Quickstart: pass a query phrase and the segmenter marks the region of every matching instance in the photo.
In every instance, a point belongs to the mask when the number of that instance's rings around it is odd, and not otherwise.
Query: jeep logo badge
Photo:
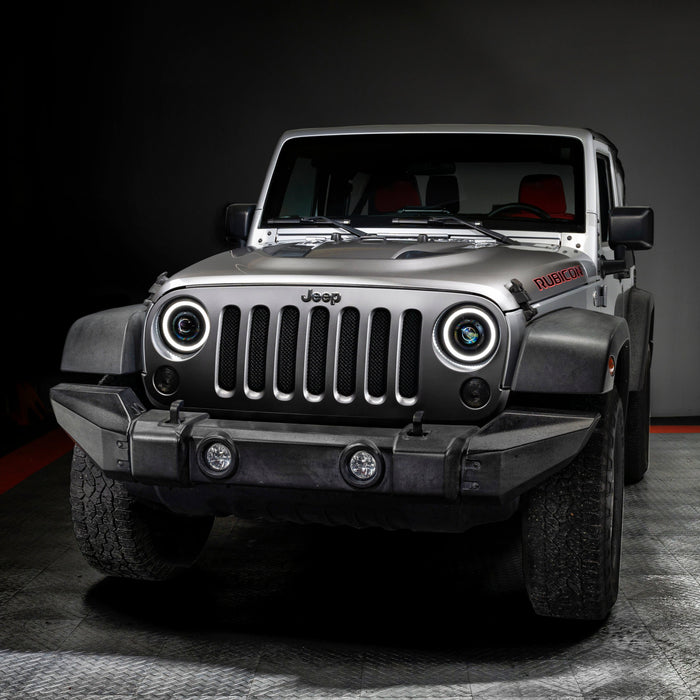
[[[306,295],[301,295],[301,300],[304,302],[323,302],[330,303],[331,306],[341,301],[341,295],[338,293],[325,293],[321,294],[312,290],[314,289],[309,289]]]

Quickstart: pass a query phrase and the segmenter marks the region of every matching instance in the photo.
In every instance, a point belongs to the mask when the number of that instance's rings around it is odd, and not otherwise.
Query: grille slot
[[[226,306],[222,315],[222,324],[219,349],[218,385],[226,391],[232,391],[236,388],[237,372],[238,344],[241,312],[238,306]]]
[[[255,392],[261,392],[265,389],[266,361],[270,313],[267,306],[257,306],[252,309],[251,315],[250,334],[248,353],[248,387]]]
[[[408,399],[416,398],[418,392],[418,387],[420,360],[420,349],[422,318],[420,311],[413,309],[409,309],[404,314],[401,335],[399,361],[398,391],[401,396]]]
[[[281,311],[279,331],[277,363],[277,389],[284,394],[292,394],[295,389],[295,376],[297,356],[297,340],[299,325],[299,309],[292,306],[286,306]]]
[[[356,387],[357,354],[360,314],[356,308],[350,307],[343,311],[340,323],[338,338],[336,389],[339,395],[349,397],[355,395]]]
[[[390,313],[387,309],[379,308],[372,314],[367,363],[367,391],[371,397],[380,398],[386,394],[387,388],[387,368],[391,318]]]
[[[323,307],[316,307],[311,312],[309,324],[309,330],[307,354],[306,379],[306,388],[309,394],[320,395],[325,391],[325,379],[329,321],[329,311]]]

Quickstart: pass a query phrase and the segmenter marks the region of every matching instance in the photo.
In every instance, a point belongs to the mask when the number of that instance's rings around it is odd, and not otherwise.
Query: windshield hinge
[[[529,295],[525,290],[522,284],[519,280],[515,278],[511,280],[511,284],[508,290],[512,295],[522,310],[524,314],[526,321],[530,321],[537,313],[537,309],[533,308],[530,302],[531,300]]]
[[[600,285],[594,290],[593,295],[593,302],[595,307],[607,307],[607,285]]]

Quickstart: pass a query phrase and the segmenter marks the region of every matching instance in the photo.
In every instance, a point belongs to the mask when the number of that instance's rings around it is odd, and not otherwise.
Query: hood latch
[[[531,300],[529,295],[525,290],[522,283],[517,279],[511,279],[511,284],[508,290],[512,295],[520,307],[523,311],[525,318],[528,322],[539,312],[531,306]]]

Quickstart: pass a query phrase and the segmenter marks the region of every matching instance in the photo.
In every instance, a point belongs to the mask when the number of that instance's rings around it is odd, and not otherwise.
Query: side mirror
[[[256,206],[255,204],[230,204],[225,207],[224,230],[224,239],[227,245],[234,247],[242,247],[246,244],[250,230]]]
[[[653,248],[653,210],[648,207],[616,207],[611,210],[610,215],[609,244],[611,248],[615,249],[619,246],[623,246],[627,249],[634,250],[645,250]]]

